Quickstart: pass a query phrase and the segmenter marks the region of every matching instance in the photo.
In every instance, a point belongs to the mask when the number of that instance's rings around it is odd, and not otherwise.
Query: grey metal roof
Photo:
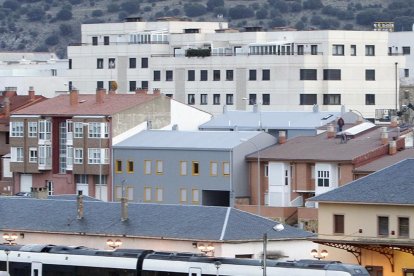
[[[243,143],[240,139],[250,139],[258,135],[263,134],[263,132],[255,131],[250,132],[236,131],[185,131],[163,130],[147,130],[139,133],[116,144],[112,147],[117,148],[164,148],[195,149],[231,149]]]
[[[414,159],[406,159],[391,166],[364,177],[356,180],[346,185],[331,191],[311,198],[310,201],[327,202],[361,203],[372,204],[410,205],[414,205]]]
[[[259,111],[255,112],[243,111],[227,111],[227,112],[216,116],[208,122],[205,123],[199,126],[199,129],[237,129],[241,130],[256,129],[260,128],[260,121],[261,123],[261,128],[266,129],[314,129],[325,125],[331,122],[341,115],[341,112],[313,112],[299,111],[295,112],[291,111]]]
[[[84,219],[77,220],[77,202],[73,200],[59,200],[7,197],[0,197],[0,229],[7,231],[28,231],[66,233],[84,233],[88,235],[123,235],[133,237],[190,240],[233,241],[260,240],[267,230],[270,239],[302,239],[313,236],[315,234],[285,225],[285,230],[278,232],[271,230],[277,222],[258,216],[236,209],[228,207],[187,206],[177,205],[128,203],[128,209],[129,219],[125,222],[121,222],[120,216],[121,212],[121,204],[114,202],[84,201]]]

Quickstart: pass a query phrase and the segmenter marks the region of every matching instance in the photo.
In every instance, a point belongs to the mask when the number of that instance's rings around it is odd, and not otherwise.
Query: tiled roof
[[[114,148],[137,148],[176,149],[231,149],[241,144],[243,139],[247,140],[259,135],[265,135],[271,137],[269,134],[257,131],[191,131],[157,130],[145,130],[115,145]]]
[[[311,198],[310,201],[327,202],[373,204],[406,205],[414,205],[414,185],[413,181],[414,177],[414,159],[406,159],[391,166],[354,181],[346,185],[326,193]]]
[[[343,143],[339,137],[333,138],[327,138],[327,133],[323,133],[315,136],[305,136],[297,137],[287,141],[283,144],[278,144],[261,151],[260,152],[260,158],[264,160],[270,160],[281,161],[286,160],[319,161],[350,161],[363,154],[382,146],[380,136],[381,130],[379,127],[356,136],[345,143]],[[389,132],[389,139],[392,139],[396,134],[396,132]],[[257,159],[257,154],[255,153],[248,156],[251,159]]]
[[[377,171],[401,161],[408,158],[414,158],[414,148],[410,148],[402,151],[397,151],[397,153],[393,155],[387,155],[380,158],[365,165],[355,168],[354,171],[356,173],[369,173]]]
[[[70,95],[60,95],[35,105],[23,109],[12,113],[14,115],[47,115],[51,116],[74,115],[111,115],[138,105],[152,100],[161,95],[147,94],[105,94],[103,103],[96,103],[96,94],[78,94],[78,104],[71,106],[70,103]]]
[[[285,230],[278,232],[271,230],[276,223],[272,220],[228,207],[187,206],[160,204],[144,204],[128,203],[128,221],[122,222],[120,218],[121,210],[121,204],[116,202],[84,201],[84,219],[77,219],[77,204],[75,200],[55,200],[9,197],[0,197],[0,228],[4,230],[66,233],[81,233],[99,235],[126,235],[132,237],[193,240],[232,241],[261,240],[267,230],[270,239],[278,240],[303,239],[313,236],[314,234],[286,225]]]

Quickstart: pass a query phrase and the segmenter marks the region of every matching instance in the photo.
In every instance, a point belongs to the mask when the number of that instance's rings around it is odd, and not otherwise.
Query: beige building
[[[414,202],[413,198],[414,190],[412,183],[414,175],[414,159],[407,159],[380,171],[376,172],[330,192],[314,197],[309,200],[319,204],[319,227],[318,238],[313,240],[321,245],[319,249],[325,249],[329,251],[328,259],[335,260],[339,259],[345,262],[354,262],[366,266],[372,275],[403,276],[414,275]]]

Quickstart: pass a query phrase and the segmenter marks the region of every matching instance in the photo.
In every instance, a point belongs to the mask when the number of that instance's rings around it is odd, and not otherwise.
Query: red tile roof
[[[397,151],[397,153],[393,155],[387,155],[380,158],[365,165],[355,168],[354,171],[356,173],[371,173],[383,169],[392,165],[408,158],[414,158],[414,148],[410,148],[402,151]]]
[[[70,116],[77,115],[111,115],[130,108],[152,100],[162,95],[148,94],[105,94],[103,103],[96,103],[96,94],[78,94],[78,104],[71,106],[70,103],[70,95],[61,95],[47,100],[40,103],[11,113],[14,115],[40,115],[59,116],[66,115]]]

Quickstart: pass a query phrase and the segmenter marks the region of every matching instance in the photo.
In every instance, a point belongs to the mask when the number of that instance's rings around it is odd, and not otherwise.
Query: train
[[[7,272],[12,276],[89,276],[93,275],[106,276],[192,276],[217,275],[230,276],[250,276],[263,275],[263,268],[261,260],[235,258],[213,257],[202,254],[179,252],[163,252],[150,250],[130,249],[100,250],[79,246],[44,245],[40,244],[24,245],[8,245],[2,244],[0,248],[0,271]],[[319,276],[369,276],[368,271],[363,266],[352,264],[346,264],[336,261],[312,260],[285,261],[267,260],[266,271],[268,276],[302,276],[306,275]]]

